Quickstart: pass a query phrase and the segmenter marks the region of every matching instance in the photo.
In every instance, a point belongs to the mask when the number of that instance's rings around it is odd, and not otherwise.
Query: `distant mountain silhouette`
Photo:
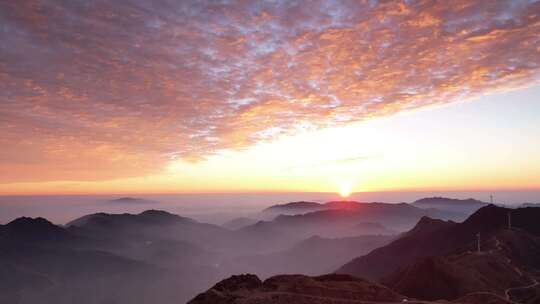
[[[67,223],[66,226],[79,234],[94,238],[117,239],[127,240],[138,239],[160,239],[164,236],[171,240],[189,242],[204,247],[209,247],[209,244],[218,245],[216,242],[227,242],[230,235],[230,231],[215,225],[200,223],[192,219],[180,216],[163,211],[155,210],[148,210],[138,214],[113,214],[99,213],[87,215]]]
[[[143,226],[150,224],[195,223],[194,220],[169,213],[164,211],[156,210],[148,210],[136,215],[126,213],[124,214],[116,214],[98,213],[87,215],[69,222],[65,225],[68,227],[75,226],[88,229],[108,229],[113,226],[118,229],[123,229],[127,228],[130,229]]]
[[[349,210],[353,210],[357,209],[362,208],[364,204],[369,204],[367,203],[360,202],[354,201],[331,201],[323,204],[321,205],[326,209],[332,209]]]
[[[433,209],[425,209],[417,208],[408,204],[364,203],[342,201],[340,202],[330,202],[324,205],[329,205],[328,209],[293,215],[280,215],[271,221],[262,222],[242,228],[241,230],[262,231],[278,233],[305,238],[315,235],[326,237],[337,237],[382,234],[392,234],[398,231],[404,231],[410,229],[423,216],[427,215],[439,218],[452,218],[453,213],[449,213]]]
[[[533,207],[537,207],[536,208],[540,207],[540,203],[524,203],[518,206],[521,208]]]
[[[323,204],[318,203],[314,202],[300,201],[298,202],[293,202],[282,204],[274,205],[267,208],[263,210],[263,213],[288,214],[289,215],[297,214],[301,214],[314,211],[326,209]]]
[[[352,210],[362,208],[366,203],[354,201],[330,201],[325,203],[321,203],[302,201],[297,202],[293,202],[282,204],[274,205],[263,210],[263,212],[271,212],[279,214],[289,215],[304,214],[310,212],[324,210],[338,209],[343,210]]]
[[[423,198],[416,201],[412,203],[412,205],[421,208],[433,208],[441,210],[455,212],[464,214],[465,216],[469,215],[474,212],[480,208],[488,205],[488,203],[471,198],[467,199],[456,199],[441,197],[432,197],[428,198]]]
[[[473,199],[456,199],[441,197],[430,197],[420,199],[410,204],[412,206],[424,209],[437,209],[431,212],[442,211],[446,212],[446,216],[458,220],[462,220],[480,208],[489,204],[487,203]],[[368,203],[353,201],[333,201],[322,203],[303,201],[274,205],[263,210],[263,213],[290,215],[294,215],[303,214],[316,211],[335,209],[344,210],[353,210],[361,208]]]
[[[160,203],[157,201],[148,199],[129,197],[122,197],[120,198],[114,199],[107,201],[108,203],[127,204],[155,204]]]
[[[470,198],[468,199],[457,199],[442,197],[427,197],[429,198],[424,198],[417,200],[411,204],[423,205],[421,204],[448,205],[466,205],[483,206],[488,205],[488,203],[478,200]]]
[[[62,241],[72,238],[64,229],[55,225],[43,218],[36,218],[22,217],[12,221],[5,225],[0,227],[0,239],[24,242]]]

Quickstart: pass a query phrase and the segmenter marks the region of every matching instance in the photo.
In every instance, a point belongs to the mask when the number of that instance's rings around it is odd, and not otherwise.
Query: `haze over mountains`
[[[190,303],[196,304],[213,303],[364,303],[366,302],[397,303],[406,299],[410,303],[416,303],[415,298],[423,303],[443,299],[457,303],[538,303],[540,299],[538,280],[540,265],[540,225],[537,221],[540,215],[540,208],[510,209],[488,205],[479,210],[462,223],[432,219],[424,216],[412,230],[402,234],[389,244],[381,247],[342,266],[336,271],[347,275],[334,275],[319,277],[291,276],[277,276],[260,283],[256,277],[231,277],[193,299]],[[376,294],[365,292],[357,295],[354,291],[368,289]],[[508,227],[508,213],[512,217],[513,226]],[[479,232],[481,237],[479,250],[476,237]],[[373,281],[358,280],[354,278],[367,278]]]
[[[238,193],[160,194],[90,195],[0,196],[0,225],[22,216],[43,217],[56,224],[64,224],[76,218],[89,214],[102,212],[109,213],[139,213],[149,209],[157,209],[195,219],[202,222],[220,225],[239,217],[251,218],[257,220],[271,220],[276,214],[270,214],[263,216],[262,210],[272,205],[290,202],[304,201],[321,203],[339,200],[339,196],[334,193],[313,193],[278,192],[274,193]],[[347,199],[352,201],[367,202],[412,202],[424,198],[442,196],[463,199],[474,198],[485,202],[489,202],[489,195],[493,194],[496,203],[504,202],[505,206],[518,206],[525,202],[538,203],[540,195],[540,191],[527,191],[461,192],[418,192],[371,192],[353,193]],[[149,204],[118,204],[109,202],[122,197],[128,197],[154,201],[159,203]]]
[[[411,204],[362,203],[353,201],[334,201],[322,204],[311,202],[296,202],[269,207],[262,212],[267,213],[276,213],[280,214],[273,220],[266,222],[259,222],[256,229],[274,229],[285,230],[290,234],[300,234],[305,237],[307,233],[331,237],[338,235],[354,235],[361,231],[365,234],[393,234],[397,231],[404,231],[410,229],[423,216],[430,216],[436,218],[458,220],[464,219],[470,211],[480,208],[475,201],[473,206],[468,202],[450,211],[430,207],[426,208],[415,207],[415,203]],[[332,225],[326,225],[322,223],[332,223]]]
[[[409,204],[363,203],[347,201],[323,203],[293,203],[271,207],[261,212],[262,219],[274,213],[274,219],[260,221],[246,217],[230,223],[230,228],[205,223],[160,210],[149,210],[136,214],[90,214],[71,221],[64,226],[55,225],[42,218],[20,218],[0,226],[0,281],[9,283],[0,287],[0,303],[34,303],[39,300],[49,303],[72,303],[76,298],[79,303],[184,303],[217,282],[234,274],[251,273],[258,275],[224,282],[217,288],[219,301],[242,298],[243,303],[260,303],[280,303],[284,301],[333,301],[337,303],[359,303],[364,300],[377,301],[397,301],[415,298],[426,300],[446,299],[463,303],[482,303],[471,292],[489,292],[496,302],[505,298],[530,300],[535,298],[535,283],[540,255],[540,226],[536,221],[540,208],[512,209],[513,229],[505,229],[508,209],[490,205],[481,208],[460,224],[461,216],[482,204],[476,201],[454,201],[457,207],[436,209],[432,206],[420,208],[427,200]],[[482,236],[482,253],[475,253],[474,244],[478,231]],[[195,299],[193,303],[209,303],[207,294]],[[263,283],[259,279],[286,274],[297,276],[278,276]],[[335,271],[353,276],[332,275],[321,276]],[[444,199],[444,205],[452,204],[452,200]],[[441,203],[440,197],[430,202]],[[478,273],[486,273],[487,277],[479,277]]]
[[[456,199],[441,197],[428,197],[414,201],[409,205],[424,209],[434,209],[455,212],[454,216],[462,216],[466,217],[467,215],[488,204],[488,203],[471,198],[467,199]],[[315,211],[337,209],[356,209],[359,207],[356,201],[332,201],[325,203],[302,201],[283,204],[273,205],[262,211],[268,213],[287,214],[289,215],[302,214]]]

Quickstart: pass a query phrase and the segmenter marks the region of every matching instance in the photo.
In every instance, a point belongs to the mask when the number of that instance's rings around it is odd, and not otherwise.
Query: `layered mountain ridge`
[[[408,204],[361,203],[348,202],[329,202],[331,209],[292,215],[277,215],[273,221],[263,221],[232,230],[158,210],[149,210],[136,214],[118,214],[96,213],[81,217],[61,227],[41,218],[20,218],[0,226],[0,280],[7,283],[0,287],[0,302],[27,304],[42,300],[53,303],[72,303],[74,298],[81,298],[81,303],[183,303],[216,282],[235,273],[255,273],[261,283],[248,290],[221,291],[238,298],[241,303],[360,303],[378,301],[377,297],[366,300],[369,293],[378,290],[385,294],[389,290],[397,299],[380,298],[382,302],[407,300],[423,303],[440,299],[462,303],[505,303],[510,300],[533,304],[537,298],[537,288],[540,227],[537,222],[539,208],[512,209],[490,206],[481,208],[463,222],[450,219],[449,212],[414,207]],[[384,224],[396,227],[411,227],[407,231],[387,229]],[[481,249],[479,254],[476,248],[477,233],[481,234]],[[512,218],[512,228],[508,229],[508,214]],[[338,269],[338,274],[324,275]],[[97,292],[99,297],[91,297]]]

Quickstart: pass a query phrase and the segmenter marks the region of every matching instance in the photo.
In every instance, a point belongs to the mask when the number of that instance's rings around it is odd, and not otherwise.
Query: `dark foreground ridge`
[[[312,277],[301,275],[281,275],[272,277],[262,282],[256,275],[250,274],[232,276],[220,282],[206,292],[200,294],[188,303],[194,304],[254,303],[327,303],[331,300],[337,303],[362,303],[362,301],[375,301],[398,302],[406,298],[383,286],[347,275],[334,274]]]
[[[220,282],[206,292],[199,294],[187,304],[273,304],[308,303],[312,304],[333,303],[338,304],[399,303],[428,303],[483,304],[487,303],[494,304],[509,304],[512,303],[497,295],[485,293],[469,295],[452,302],[437,302],[421,301],[406,297],[396,293],[388,288],[381,285],[351,276],[340,274],[332,274],[314,277],[299,275],[281,275],[272,277],[262,282],[256,275],[250,274],[234,275]]]

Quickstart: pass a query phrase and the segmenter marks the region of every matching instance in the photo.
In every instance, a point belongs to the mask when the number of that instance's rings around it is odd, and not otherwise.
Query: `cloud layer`
[[[536,81],[540,74],[540,2],[523,0],[491,1],[458,0],[454,1],[216,1],[137,0],[115,1],[28,0],[0,2],[0,168],[0,182],[51,180],[94,180],[142,175],[158,170],[171,158],[201,159],[221,149],[241,148],[300,130],[336,126],[431,105],[451,102],[498,90],[512,89]]]

